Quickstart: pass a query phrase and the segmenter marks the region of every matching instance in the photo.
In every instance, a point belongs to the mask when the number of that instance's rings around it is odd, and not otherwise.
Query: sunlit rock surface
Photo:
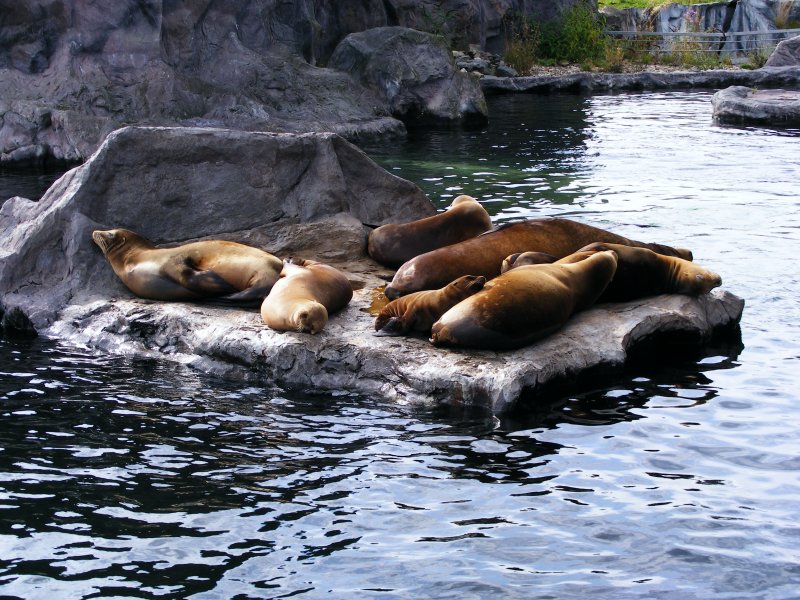
[[[68,173],[37,203],[19,198],[8,200],[0,210],[0,302],[9,312],[20,308],[43,334],[109,352],[172,359],[221,376],[272,383],[295,389],[357,392],[401,401],[474,404],[499,412],[512,407],[523,392],[529,397],[545,384],[598,366],[621,365],[636,342],[666,333],[681,332],[703,341],[717,328],[738,322],[744,301],[720,289],[700,298],[666,295],[624,304],[601,305],[574,317],[562,331],[525,349],[501,353],[436,349],[423,338],[375,337],[370,310],[391,273],[366,257],[366,222],[406,221],[433,213],[433,206],[417,187],[384,171],[350,143],[330,134],[262,134],[210,129],[128,128],[113,133],[86,164]],[[186,241],[205,237],[230,239],[258,245],[283,257],[290,254],[324,261],[344,270],[356,290],[350,306],[332,317],[320,335],[275,332],[264,326],[257,310],[199,304],[154,302],[135,298],[121,285],[89,235],[94,228],[133,228],[158,243]]]
[[[741,86],[733,86],[716,92],[712,98],[714,119],[722,123],[742,123],[763,124],[783,126],[795,126],[800,124],[800,91],[796,90],[776,89],[757,89]]]
[[[800,36],[796,36],[789,39],[781,41],[770,56],[765,64],[768,67],[786,67],[784,66],[796,67],[800,66]]]

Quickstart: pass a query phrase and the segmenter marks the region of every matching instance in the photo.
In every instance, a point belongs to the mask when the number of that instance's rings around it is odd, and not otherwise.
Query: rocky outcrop
[[[88,297],[129,295],[112,274],[91,239],[91,230],[127,227],[158,243],[184,241],[207,237],[232,239],[260,246],[282,255],[303,251],[335,261],[365,253],[366,232],[361,222],[379,224],[391,220],[408,220],[434,214],[434,208],[417,186],[387,173],[351,144],[333,134],[271,134],[195,128],[128,128],[114,132],[89,161],[60,178],[38,203],[20,198],[9,199],[0,209],[0,299],[8,308],[21,307],[39,329],[47,326],[67,303],[82,303]]]
[[[372,307],[391,273],[367,257],[364,222],[404,221],[431,214],[434,208],[417,187],[386,172],[349,143],[332,134],[272,134],[196,128],[123,128],[110,136],[88,162],[63,176],[38,203],[15,197],[0,208],[0,305],[6,313],[26,313],[42,334],[103,350],[179,361],[222,376],[263,381],[300,389],[352,391],[402,400],[475,404],[499,412],[514,406],[522,395],[535,397],[545,385],[596,367],[620,366],[639,341],[677,332],[700,342],[740,318],[744,302],[721,289],[699,298],[667,295],[629,303],[600,305],[575,317],[562,331],[532,346],[507,353],[439,350],[422,338],[390,338],[374,336]],[[158,242],[182,242],[205,237],[224,238],[260,246],[282,256],[293,255],[325,261],[345,271],[355,290],[351,304],[331,318],[321,334],[279,333],[264,327],[258,311],[201,304],[155,302],[134,298],[118,280],[89,235],[94,228],[129,227]]]
[[[376,337],[373,330],[374,316],[368,312],[377,281],[368,274],[358,276],[365,287],[356,291],[349,307],[333,316],[320,334],[277,333],[264,327],[258,312],[184,304],[157,304],[133,299],[95,300],[84,304],[67,306],[47,334],[99,349],[178,361],[219,376],[272,383],[292,389],[353,392],[407,402],[474,405],[499,413],[514,407],[523,395],[534,402],[547,386],[568,378],[574,380],[587,371],[611,371],[622,366],[638,343],[662,336],[682,336],[698,344],[708,339],[718,327],[728,327],[740,319],[744,301],[720,289],[699,298],[667,294],[624,304],[604,304],[574,316],[563,329],[538,343],[519,350],[504,352],[435,349],[425,338]]]
[[[765,124],[781,126],[795,126],[800,125],[800,90],[765,90],[739,86],[733,86],[715,93],[712,99],[713,109],[713,116],[715,121],[723,123],[746,123]]]
[[[389,106],[392,115],[407,123],[426,124],[439,122],[483,124],[487,121],[488,111],[478,79],[456,69],[453,57],[443,38],[411,29],[399,27],[385,27],[348,35],[338,46],[331,57],[329,65],[335,69],[349,73],[360,83],[372,91]]]
[[[770,56],[765,64],[766,67],[800,67],[800,36],[797,36],[780,42]]]

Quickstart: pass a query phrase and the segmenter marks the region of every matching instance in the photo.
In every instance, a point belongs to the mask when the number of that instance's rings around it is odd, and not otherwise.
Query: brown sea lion
[[[488,280],[499,275],[502,262],[505,257],[518,252],[534,251],[548,253],[558,258],[562,258],[593,242],[606,242],[648,248],[659,253],[691,260],[691,251],[662,245],[639,242],[592,226],[561,218],[544,218],[523,221],[501,226],[480,236],[417,256],[402,265],[385,291],[386,296],[392,299],[415,291],[438,288],[462,275],[469,274],[484,275]]]
[[[486,281],[484,277],[467,275],[457,279],[441,289],[416,292],[392,301],[383,308],[378,315],[375,322],[375,330],[384,335],[403,335],[411,331],[423,332],[429,334],[433,323],[454,305],[482,289]]]
[[[147,299],[171,301],[213,299],[244,303],[260,302],[267,295],[278,278],[282,267],[280,259],[260,249],[230,241],[216,240],[199,241],[171,248],[159,248],[142,236],[128,229],[95,230],[92,235],[93,241],[100,247],[115,273],[134,294]]]
[[[352,286],[344,273],[328,265],[313,261],[293,258],[285,261],[280,278],[261,305],[261,315],[265,324],[275,330],[316,334],[322,330],[327,323],[329,315],[344,308],[351,300],[353,293]]]
[[[436,215],[407,223],[399,224],[389,224],[378,227],[370,233],[368,241],[368,253],[377,262],[392,267],[396,267],[416,256],[432,250],[474,237],[493,228],[491,220],[487,212],[478,201],[468,195],[461,195],[455,198],[447,210]]]
[[[519,348],[540,339],[561,328],[575,312],[586,309],[595,303],[613,277],[617,263],[617,255],[612,251],[596,252],[581,262],[566,264],[538,264],[514,268],[486,283],[484,289],[451,308],[432,326],[431,341],[436,346],[444,345],[497,350]]]
[[[695,296],[707,293],[721,285],[722,281],[719,275],[692,262],[676,257],[662,255],[648,249],[608,243],[595,242],[556,262],[561,264],[578,262],[595,253],[610,250],[614,251],[618,257],[617,273],[597,302],[622,302],[659,294],[671,293]]]

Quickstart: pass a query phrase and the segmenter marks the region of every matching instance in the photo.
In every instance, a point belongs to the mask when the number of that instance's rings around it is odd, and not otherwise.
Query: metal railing
[[[800,35],[800,29],[781,29],[777,30],[742,32],[688,32],[604,31],[607,35],[625,42],[629,49],[636,54],[666,54],[680,52],[714,53],[721,56],[726,55],[747,54],[756,51],[765,51],[773,49],[780,41]]]

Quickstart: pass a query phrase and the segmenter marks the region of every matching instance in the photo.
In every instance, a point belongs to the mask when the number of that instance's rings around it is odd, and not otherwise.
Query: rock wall
[[[85,160],[112,130],[127,124],[209,126],[273,132],[334,131],[354,140],[361,136],[403,135],[404,127],[392,105],[346,74],[324,67],[339,42],[349,34],[383,26],[406,26],[442,35],[448,45],[476,44],[497,51],[504,45],[503,20],[519,13],[547,19],[579,0],[355,0],[122,0],[107,3],[86,0],[0,0],[0,159],[0,163],[36,163],[51,159],[70,162]],[[473,105],[471,98],[457,104]],[[473,93],[462,86],[458,93]],[[458,113],[455,122],[466,120]]]
[[[718,2],[694,4],[666,3],[653,8],[620,10],[611,8],[602,9],[601,13],[606,19],[607,29],[619,31],[641,31],[665,33],[690,31],[735,34],[775,31],[787,26],[800,27],[800,0],[733,0],[728,2]],[[728,53],[747,52],[771,41],[771,38],[755,35],[751,37],[740,36],[728,41],[723,50]]]

